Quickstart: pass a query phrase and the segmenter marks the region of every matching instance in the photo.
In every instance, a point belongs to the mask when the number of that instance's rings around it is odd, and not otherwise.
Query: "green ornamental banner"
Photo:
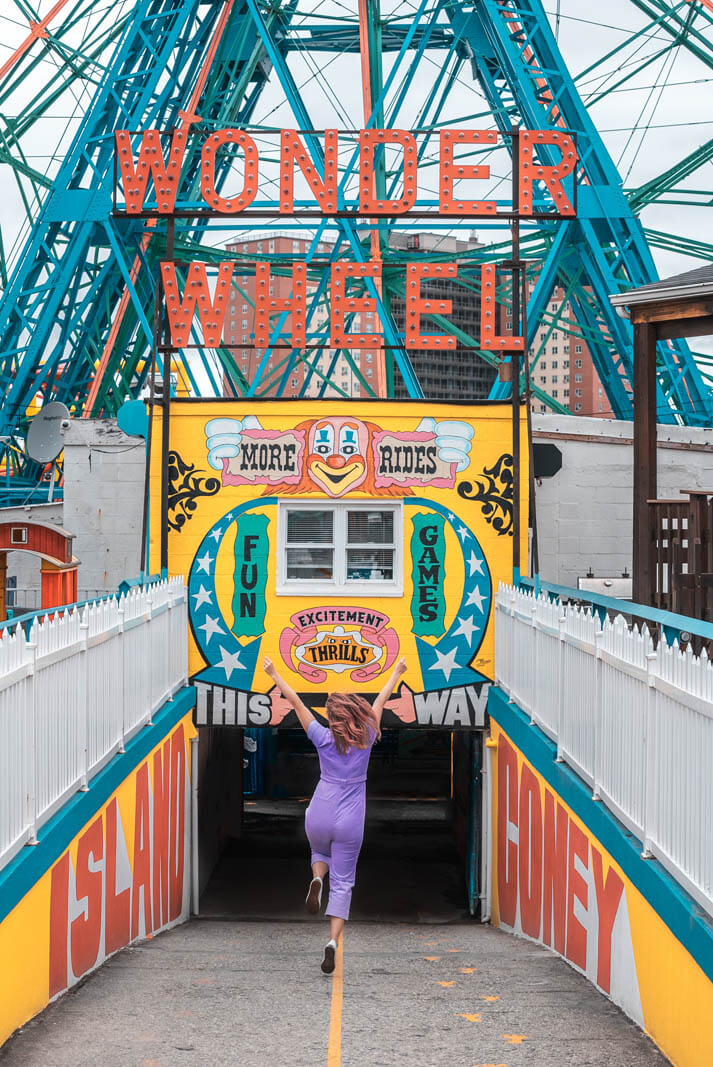
[[[418,513],[413,516],[413,530],[411,545],[413,592],[411,606],[414,634],[423,637],[440,637],[445,632],[445,611],[446,605],[444,591],[445,567],[445,550],[444,517],[436,514]]]
[[[234,590],[232,605],[234,618],[233,633],[242,636],[257,636],[264,633],[266,608],[265,591],[267,575],[267,563],[269,552],[269,542],[267,531],[269,520],[265,514],[242,515],[238,523],[234,551],[235,557]]]

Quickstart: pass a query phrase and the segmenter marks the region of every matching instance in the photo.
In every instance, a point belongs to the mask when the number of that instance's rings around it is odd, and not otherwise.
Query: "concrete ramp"
[[[273,923],[196,920],[118,953],[82,984],[17,1033],[2,1052],[3,1067],[217,1067],[317,1067],[407,1067],[658,1067],[668,1062],[631,1021],[560,958],[532,943],[472,922],[445,925],[355,924],[347,927],[341,964],[332,978],[318,970],[327,927],[324,921]]]

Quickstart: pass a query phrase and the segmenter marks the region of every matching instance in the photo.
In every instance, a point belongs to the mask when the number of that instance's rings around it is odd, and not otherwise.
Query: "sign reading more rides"
[[[169,570],[188,576],[190,607],[190,675],[197,688],[197,725],[294,726],[296,717],[261,668],[267,654],[307,704],[320,710],[329,691],[350,690],[370,697],[378,692],[399,656],[406,656],[408,672],[386,707],[383,725],[456,729],[483,727],[487,684],[493,677],[493,592],[499,580],[511,577],[513,540],[512,424],[510,404],[485,403],[464,405],[402,401],[175,401],[171,403],[168,484]],[[160,519],[154,508],[151,555],[158,555]],[[160,463],[152,463],[152,498],[160,497]],[[522,509],[526,505],[527,470],[521,469]],[[524,415],[520,454],[527,456]]]

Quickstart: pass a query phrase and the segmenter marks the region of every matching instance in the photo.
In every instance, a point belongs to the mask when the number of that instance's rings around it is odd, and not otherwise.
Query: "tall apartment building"
[[[430,399],[452,399],[471,400],[487,398],[496,375],[495,370],[480,357],[476,349],[460,346],[454,349],[410,350],[408,355],[426,397]],[[445,317],[456,326],[478,341],[481,327],[480,302],[471,290],[448,278],[421,280],[421,295],[423,299],[452,300],[452,311]],[[457,264],[459,255],[482,246],[474,236],[463,239],[431,233],[410,233],[398,232],[391,235],[390,246],[410,254],[404,259],[418,259],[419,254],[426,252],[447,253]],[[405,300],[393,297],[391,307],[397,327],[403,331],[405,324]],[[407,392],[400,375],[396,375],[396,397],[407,397]],[[428,318],[422,317],[422,332],[440,332],[436,326],[429,327]]]
[[[614,417],[586,343],[560,326],[550,331],[547,320],[559,314],[559,322],[575,322],[571,306],[562,307],[565,292],[559,287],[551,297],[546,318],[530,353],[532,386],[539,386],[573,413],[607,418]],[[409,351],[409,357],[427,399],[479,399],[488,397],[496,372],[474,349],[461,346],[447,350]],[[316,361],[316,374],[298,358],[288,369],[284,364],[288,349],[274,349],[262,379],[269,392],[275,392],[278,381],[282,383],[282,396],[324,396],[359,396],[366,391],[346,358],[325,347]],[[254,378],[263,351],[253,348],[255,275],[247,275],[238,280],[246,296],[232,289],[224,334],[225,342],[234,346],[233,356],[249,382]],[[421,297],[453,301],[449,320],[477,341],[480,335],[480,303],[471,291],[449,278],[421,280]],[[403,264],[425,252],[445,253],[457,262],[460,255],[480,246],[476,238],[463,239],[431,233],[396,232],[390,236],[391,249],[403,252]],[[311,239],[268,233],[261,237],[229,243],[228,250],[246,257],[304,259]],[[351,357],[366,382],[377,379],[377,350],[352,350]],[[269,296],[284,300],[291,294],[291,274],[271,275]],[[351,332],[377,332],[379,319],[375,312],[355,316]],[[329,328],[327,306],[318,308],[310,321],[309,331],[326,334]],[[390,306],[398,330],[405,329],[405,299],[394,296]],[[408,396],[399,372],[394,373],[396,397]],[[501,332],[512,332],[512,319],[503,308]],[[316,255],[327,258],[332,247],[329,242],[321,242]],[[550,408],[535,395],[532,410],[545,413]],[[423,316],[423,332],[429,332],[428,318]]]
[[[575,414],[605,418],[613,418],[613,413],[606,394],[593,363],[589,347],[576,334],[576,322],[571,306],[567,303],[563,308],[564,292],[559,286],[552,294],[548,307],[548,319],[552,316],[558,317],[559,324],[571,323],[574,333],[560,326],[551,330],[546,319],[538,331],[536,341],[530,351],[531,380],[532,386],[539,386]],[[535,395],[531,409],[539,413],[552,410]],[[507,325],[511,328],[512,322],[508,320]],[[539,351],[539,358],[534,362]]]
[[[333,349],[324,349],[315,363],[318,373],[310,373],[310,368],[298,358],[289,369],[285,364],[285,358],[290,356],[289,350],[275,348],[262,375],[262,384],[274,393],[277,383],[282,382],[281,394],[286,397],[317,396],[326,377],[329,381],[324,391],[324,396],[361,396],[361,383],[346,359],[340,355],[335,364]],[[224,338],[226,343],[238,347],[233,349],[234,358],[248,380],[253,380],[264,351],[253,348],[254,306],[256,290],[255,275],[235,276],[245,293],[244,297],[233,287],[226,319]],[[228,251],[238,253],[249,261],[251,256],[267,259],[282,257],[282,262],[304,259],[312,239],[274,234],[267,234],[260,237],[232,242],[227,247]],[[278,275],[272,272],[268,297],[286,299],[291,295],[292,282],[290,273]],[[367,380],[375,376],[374,352],[364,350],[352,352],[352,358]],[[327,306],[319,306],[309,322],[308,332],[324,333],[329,329]],[[375,315],[356,316],[351,328],[353,332],[370,332],[376,329]],[[333,246],[328,242],[320,242],[316,258],[327,257]],[[284,326],[288,333],[291,328],[289,315]],[[308,344],[318,343],[308,337]]]

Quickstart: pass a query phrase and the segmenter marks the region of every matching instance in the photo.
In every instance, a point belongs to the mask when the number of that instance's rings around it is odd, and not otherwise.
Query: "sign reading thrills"
[[[493,471],[507,471],[512,449],[510,411],[508,404],[430,405],[428,417],[419,402],[304,402],[297,422],[292,402],[173,402],[171,409],[170,448],[180,460],[172,469],[191,468],[196,495],[183,524],[169,522],[169,567],[188,574],[191,631],[190,672],[198,692],[197,725],[293,726],[296,716],[262,672],[262,658],[267,654],[309,705],[320,708],[329,691],[349,689],[373,698],[398,657],[405,656],[409,671],[387,705],[383,725],[457,729],[483,727],[485,690],[493,675],[492,595],[497,581],[511,575],[512,523],[494,522],[493,493],[500,509],[512,510],[512,480],[495,485]],[[220,491],[202,494],[201,483],[218,475]],[[151,551],[156,551],[160,530],[155,516]]]

